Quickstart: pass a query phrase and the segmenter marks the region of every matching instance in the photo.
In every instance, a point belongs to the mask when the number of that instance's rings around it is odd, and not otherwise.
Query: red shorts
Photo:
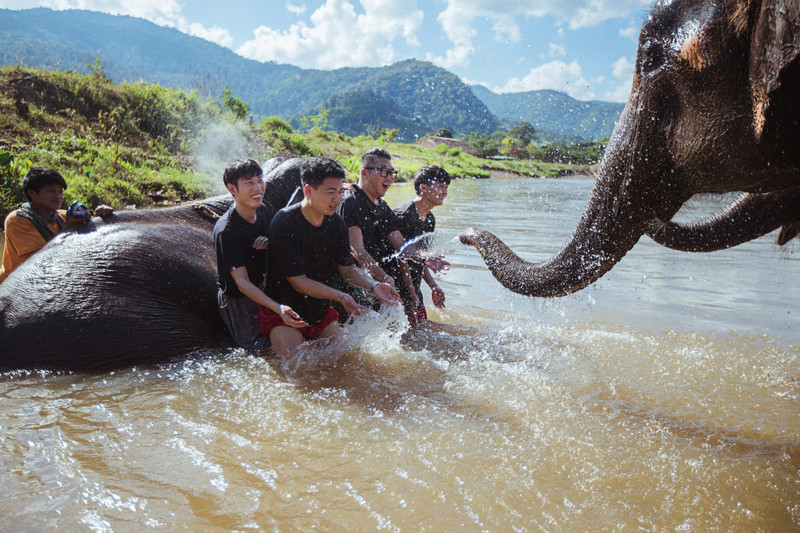
[[[331,323],[338,320],[339,314],[333,307],[329,306],[322,320],[317,325],[297,328],[303,335],[307,339],[314,339],[320,336],[324,329]],[[268,339],[270,331],[276,327],[286,325],[280,315],[267,308],[262,306],[259,312],[259,316],[261,321],[262,331]]]

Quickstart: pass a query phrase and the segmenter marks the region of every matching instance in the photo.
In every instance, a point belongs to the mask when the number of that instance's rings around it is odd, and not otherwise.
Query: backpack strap
[[[42,236],[47,243],[54,238],[56,234],[49,228],[49,222],[54,220],[58,223],[59,231],[64,230],[65,222],[58,212],[56,211],[53,217],[49,219],[43,216],[34,208],[30,202],[25,202],[16,212],[17,215],[30,221]]]

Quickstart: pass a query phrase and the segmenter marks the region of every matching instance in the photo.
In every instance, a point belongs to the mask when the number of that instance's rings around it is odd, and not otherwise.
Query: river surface
[[[289,368],[246,350],[209,350],[181,362],[101,373],[12,372],[0,375],[0,526],[3,531],[332,531],[800,531],[800,326],[797,319],[800,273],[797,244],[778,250],[771,235],[732,249],[711,254],[689,254],[663,249],[645,237],[609,274],[582,292],[556,300],[531,299],[510,293],[494,281],[476,251],[457,242],[458,232],[473,225],[494,231],[526,259],[540,260],[559,250],[573,230],[593,185],[586,179],[454,181],[445,205],[437,208],[436,248],[446,253],[453,269],[438,280],[448,297],[446,310],[428,309],[432,318],[451,328],[408,335],[397,313],[374,314],[349,325],[337,347],[310,347],[301,366]],[[712,212],[720,203],[701,199],[680,215],[690,219]],[[392,206],[414,195],[410,184],[397,184],[386,197]],[[317,367],[308,362],[327,350],[339,358]]]

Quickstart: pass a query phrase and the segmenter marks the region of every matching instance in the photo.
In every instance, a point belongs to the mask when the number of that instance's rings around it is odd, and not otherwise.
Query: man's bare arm
[[[368,274],[361,269],[355,266],[339,266],[339,271],[342,277],[351,285],[372,291],[379,300],[388,304],[393,305],[401,303],[399,295],[393,285],[385,282],[380,282],[371,278]]]
[[[384,281],[388,282],[391,278],[381,267],[378,263],[365,249],[363,241],[363,234],[359,226],[350,226],[348,229],[348,234],[352,251],[355,258],[361,266],[374,278],[379,281]]]

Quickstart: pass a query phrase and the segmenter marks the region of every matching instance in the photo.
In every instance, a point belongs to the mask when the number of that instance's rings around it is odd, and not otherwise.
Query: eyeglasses
[[[385,167],[363,167],[367,170],[377,170],[381,176],[385,178],[391,176],[394,180],[400,172],[393,169]]]

